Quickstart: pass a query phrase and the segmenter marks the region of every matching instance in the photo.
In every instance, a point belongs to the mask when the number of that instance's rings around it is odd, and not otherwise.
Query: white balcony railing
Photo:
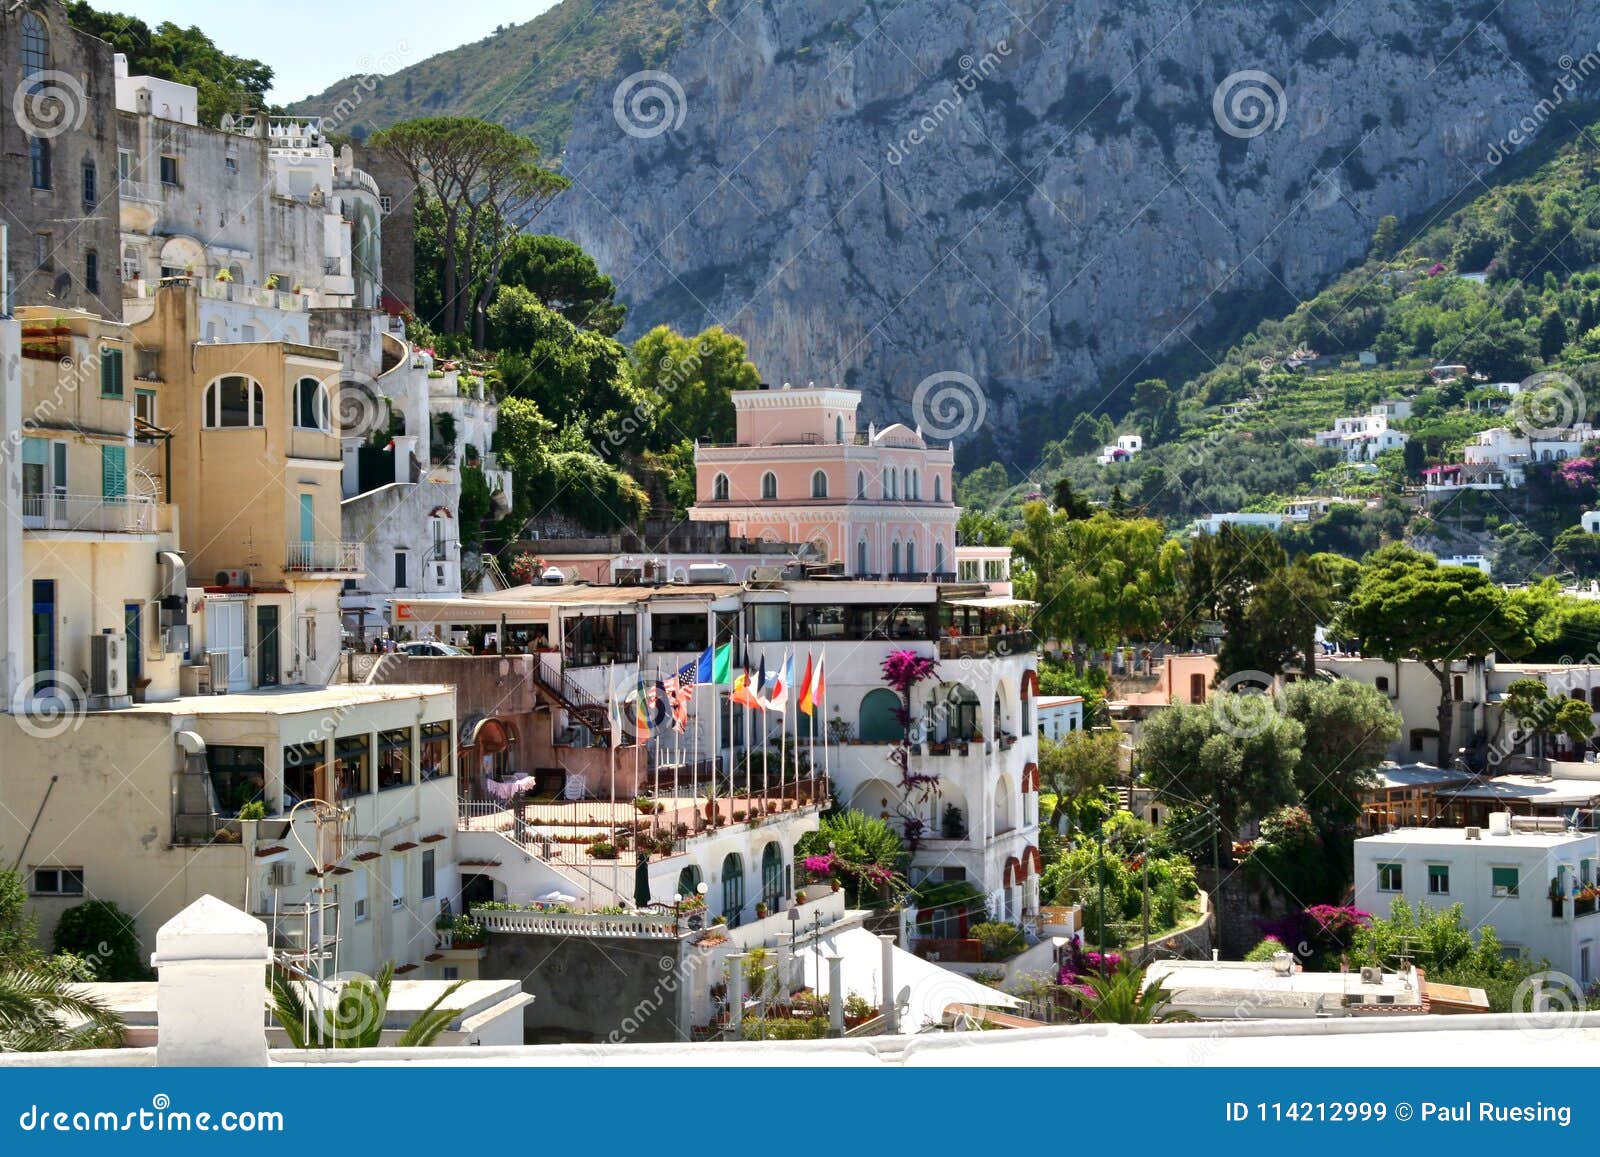
[[[288,544],[288,559],[285,569],[293,572],[356,575],[364,573],[364,545],[358,542],[316,541],[296,541]]]
[[[22,501],[22,519],[25,530],[80,531],[103,533],[157,533],[161,528],[158,523],[159,507],[151,497],[132,495],[109,497],[96,495],[24,494]]]

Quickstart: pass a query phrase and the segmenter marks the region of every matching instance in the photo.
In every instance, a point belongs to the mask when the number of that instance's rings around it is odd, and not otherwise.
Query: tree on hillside
[[[1390,214],[1380,218],[1373,235],[1369,250],[1369,256],[1378,260],[1389,260],[1399,251],[1399,222],[1395,215]]]
[[[629,352],[632,380],[653,410],[646,443],[657,451],[684,441],[733,442],[735,435],[732,393],[757,388],[761,382],[758,368],[747,359],[744,340],[719,327],[711,327],[695,337],[686,337],[659,325],[638,339]]]
[[[522,235],[512,240],[501,269],[501,285],[522,287],[533,293],[544,306],[558,313],[579,328],[593,330],[606,336],[614,336],[623,326],[627,308],[615,301],[615,286],[611,278],[601,273],[593,258],[574,242],[554,235]]]
[[[1076,730],[1066,734],[1057,742],[1041,735],[1039,741],[1040,784],[1059,798],[1068,799],[1084,794],[1096,788],[1115,784],[1121,777],[1120,745],[1122,733],[1111,730]]]
[[[1317,628],[1333,621],[1338,593],[1321,565],[1311,560],[1324,556],[1303,556],[1270,572],[1246,593],[1242,611],[1224,620],[1228,628],[1218,655],[1218,673],[1223,676],[1250,669],[1281,676],[1298,655],[1305,675],[1314,675],[1317,646],[1315,636]]]
[[[1296,802],[1294,772],[1301,755],[1304,732],[1299,722],[1279,714],[1262,695],[1251,698],[1265,700],[1264,705],[1231,709],[1216,702],[1202,705],[1175,704],[1155,714],[1145,725],[1138,751],[1141,780],[1170,805],[1200,805],[1214,808],[1226,838],[1236,835],[1244,818],[1261,818],[1279,806]]]
[[[168,20],[153,28],[137,17],[96,9],[84,0],[71,0],[65,5],[71,25],[113,45],[114,50],[127,55],[130,75],[153,75],[197,88],[199,124],[214,128],[225,114],[268,111],[264,95],[272,86],[273,70],[259,60],[232,55],[222,50],[196,26],[184,28]],[[154,174],[136,179],[155,180]]]
[[[502,266],[514,242],[540,212],[569,182],[540,163],[539,149],[531,141],[501,126],[469,117],[445,116],[403,122],[372,135],[369,146],[392,157],[422,189],[438,201],[442,217],[442,313],[437,319],[427,319],[445,334],[471,333],[475,345],[485,345],[487,312],[499,286]]]
[[[1568,334],[1566,324],[1559,310],[1551,307],[1544,315],[1539,326],[1539,347],[1541,359],[1548,363],[1558,357],[1568,341]]]
[[[1502,718],[1502,727],[1511,722],[1520,734],[1534,740],[1534,757],[1542,762],[1545,757],[1545,737],[1555,735],[1564,736],[1572,746],[1582,749],[1593,734],[1592,713],[1586,699],[1563,696],[1551,696],[1544,682],[1536,677],[1514,680],[1508,687]]]
[[[1600,534],[1585,531],[1582,527],[1569,527],[1556,536],[1552,544],[1552,552],[1562,564],[1578,579],[1589,579],[1600,575]]]
[[[1069,476],[1063,475],[1054,484],[1052,496],[1052,504],[1057,512],[1063,514],[1070,519],[1089,518],[1094,511],[1093,503],[1077,493]]]
[[[1401,720],[1383,693],[1370,686],[1343,678],[1332,681],[1306,679],[1294,682],[1285,689],[1285,712],[1302,726],[1303,739],[1294,777],[1303,805],[1324,830],[1350,826],[1359,817],[1361,793],[1378,785],[1375,770],[1401,732]]]
[[[1352,639],[1361,653],[1391,661],[1411,659],[1421,662],[1436,678],[1439,687],[1437,765],[1450,766],[1454,725],[1453,664],[1501,652],[1514,656],[1531,645],[1527,621],[1501,588],[1475,567],[1440,566],[1435,558],[1395,544],[1371,555],[1337,625],[1340,633]]]
[[[1253,589],[1287,565],[1287,555],[1281,541],[1270,532],[1258,529],[1243,529],[1225,522],[1212,534],[1199,535],[1192,540],[1184,572],[1184,593],[1194,614],[1201,618],[1219,621],[1228,632],[1245,630],[1244,617]]]

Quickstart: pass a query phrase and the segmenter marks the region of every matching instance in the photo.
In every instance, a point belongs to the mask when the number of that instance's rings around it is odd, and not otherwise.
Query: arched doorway
[[[862,742],[871,743],[899,742],[905,738],[905,728],[897,714],[902,708],[900,698],[891,690],[880,687],[869,691],[862,699],[859,711],[859,736]]]
[[[702,879],[702,875],[698,865],[691,864],[681,870],[675,888],[675,895],[684,900],[688,900],[697,896]]]

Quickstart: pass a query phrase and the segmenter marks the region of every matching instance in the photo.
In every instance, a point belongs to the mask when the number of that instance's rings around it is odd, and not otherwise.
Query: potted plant
[[[768,906],[765,902],[758,902],[755,907],[756,915],[758,919],[763,919],[769,914]]]
[[[218,270],[215,280],[224,283],[230,283],[234,280],[230,269],[225,267]]]
[[[278,274],[270,274],[266,280],[265,284],[265,288],[269,290],[276,290],[280,279]]]

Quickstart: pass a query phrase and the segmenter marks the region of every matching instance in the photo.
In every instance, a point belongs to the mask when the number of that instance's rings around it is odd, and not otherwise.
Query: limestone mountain
[[[1364,252],[1382,215],[1414,219],[1474,184],[1519,122],[1542,123],[1558,77],[1600,41],[1600,7],[1582,0],[1497,5],[1490,0],[1220,0],[1197,9],[1182,0],[835,0],[589,4],[570,0],[540,19],[388,77],[360,110],[374,124],[423,113],[466,112],[493,117],[558,147],[572,185],[539,223],[578,241],[617,279],[632,334],[662,322],[689,332],[719,322],[748,339],[754,360],[771,380],[836,380],[863,387],[879,420],[911,419],[911,393],[929,373],[968,373],[984,391],[989,431],[966,448],[979,460],[1014,457],[1063,426],[1024,417],[1110,405],[1157,360],[1186,350],[1209,327],[1237,333],[1315,291]]]

